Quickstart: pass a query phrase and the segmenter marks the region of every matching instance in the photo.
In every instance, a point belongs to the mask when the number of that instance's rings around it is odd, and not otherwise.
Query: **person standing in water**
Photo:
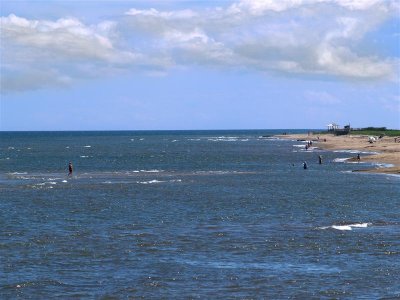
[[[305,160],[303,163],[303,169],[307,169],[308,168],[307,163]]]
[[[73,167],[71,162],[69,162],[68,169],[69,171],[68,176],[72,176],[73,171]]]
[[[319,164],[322,164],[322,156],[320,154],[318,158],[319,160]]]

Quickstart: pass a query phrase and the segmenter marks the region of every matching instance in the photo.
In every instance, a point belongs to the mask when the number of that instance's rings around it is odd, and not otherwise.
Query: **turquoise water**
[[[260,299],[372,299],[400,297],[400,195],[399,176],[352,173],[352,169],[364,169],[371,165],[345,163],[343,159],[357,154],[313,149],[305,151],[303,142],[274,139],[270,136],[282,131],[262,130],[258,131],[202,131],[96,132],[0,133],[0,299],[28,298],[39,299],[58,298],[139,298]],[[74,174],[69,178],[67,167],[69,160],[74,164]],[[323,165],[318,165],[318,155],[323,155]],[[307,161],[309,169],[303,170],[302,161]]]

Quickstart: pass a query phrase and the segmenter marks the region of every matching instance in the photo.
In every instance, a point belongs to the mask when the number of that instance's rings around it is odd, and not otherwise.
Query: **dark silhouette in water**
[[[306,169],[308,168],[307,163],[305,160],[303,163],[303,168]]]
[[[68,176],[72,176],[73,171],[73,167],[71,162],[69,162],[68,169],[69,171]]]
[[[318,158],[319,160],[319,164],[322,164],[322,156],[320,154]]]

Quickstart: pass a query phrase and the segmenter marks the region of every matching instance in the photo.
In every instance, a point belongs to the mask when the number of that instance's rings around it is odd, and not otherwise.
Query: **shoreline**
[[[367,153],[371,152],[371,154],[361,155],[360,162],[367,162],[379,164],[385,164],[392,165],[389,167],[379,167],[362,170],[353,170],[353,172],[360,172],[386,174],[391,174],[400,175],[400,143],[395,141],[395,137],[382,137],[381,139],[377,139],[375,143],[369,143],[368,139],[369,137],[365,135],[348,135],[336,136],[332,134],[327,134],[298,134],[276,135],[274,136],[282,139],[305,140],[313,141],[318,148],[331,151],[340,150],[349,150],[358,151],[362,153]],[[348,158],[348,161],[357,161],[356,156]],[[396,138],[400,141],[400,137]]]

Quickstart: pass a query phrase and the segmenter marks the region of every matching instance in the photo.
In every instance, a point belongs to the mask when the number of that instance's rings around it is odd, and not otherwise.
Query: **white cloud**
[[[132,34],[140,35],[147,34],[153,35],[146,46],[157,47],[168,53],[177,64],[216,64],[242,67],[282,73],[315,74],[358,79],[366,79],[387,78],[393,76],[395,68],[393,60],[382,58],[378,54],[365,55],[362,50],[361,42],[367,33],[377,29],[382,22],[393,16],[393,1],[361,0],[243,0],[229,6],[225,9],[217,8],[194,12],[193,10],[170,12],[161,12],[155,9],[145,10],[130,9],[127,14]]]
[[[77,79],[110,74],[120,70],[138,71],[143,70],[147,73],[164,73],[171,67],[197,65],[236,68],[299,76],[310,75],[341,79],[370,80],[394,78],[399,58],[386,57],[376,49],[368,39],[368,34],[377,31],[386,20],[398,17],[400,6],[396,1],[359,0],[242,0],[223,7],[161,11],[157,9],[143,9],[131,8],[124,13],[122,18],[102,22],[98,24],[85,24],[75,18],[62,18],[55,21],[43,20],[31,20],[13,15],[1,18],[2,89],[19,86],[10,82],[17,82],[19,76],[25,80],[37,71],[53,74],[51,82],[60,85]],[[27,86],[47,86],[48,82],[33,80]]]
[[[93,26],[88,26],[73,18],[64,18],[56,21],[38,20],[31,20],[11,15],[1,18],[1,49],[2,53],[1,62],[2,71],[1,86],[3,92],[18,90],[32,89],[46,87],[53,84],[58,85],[64,85],[71,81],[75,78],[93,76],[98,70],[86,75],[84,70],[92,69],[96,66],[104,71],[104,67],[115,68],[134,63],[140,56],[132,52],[115,49],[111,37],[115,23],[107,21]],[[19,86],[18,81],[22,82]]]

